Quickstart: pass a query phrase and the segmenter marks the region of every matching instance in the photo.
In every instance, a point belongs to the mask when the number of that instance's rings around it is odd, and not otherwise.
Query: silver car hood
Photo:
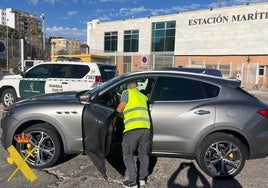
[[[39,95],[25,99],[19,101],[14,104],[13,106],[17,106],[32,103],[30,104],[43,103],[79,103],[79,99],[77,98],[77,94],[81,92],[75,91],[71,91],[69,92],[63,92],[59,93],[45,94]]]

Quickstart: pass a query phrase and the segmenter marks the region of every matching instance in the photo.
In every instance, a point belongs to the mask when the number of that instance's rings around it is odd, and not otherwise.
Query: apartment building
[[[51,37],[50,41],[51,45],[51,55],[60,55],[69,54],[73,54],[77,51],[80,50],[80,41],[76,39],[71,39],[60,37]]]
[[[8,9],[0,9],[0,25],[5,25],[18,31],[19,35],[19,37],[25,39],[26,42],[32,45],[38,46],[38,47],[42,48],[42,22],[38,19],[36,15],[29,13],[16,9],[10,8],[6,8]]]

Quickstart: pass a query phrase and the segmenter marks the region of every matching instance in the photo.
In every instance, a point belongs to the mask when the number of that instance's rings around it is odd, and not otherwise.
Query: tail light
[[[95,82],[103,82],[102,76],[95,76]]]
[[[261,109],[263,110],[259,110],[258,113],[263,116],[266,117],[268,117],[268,109]]]

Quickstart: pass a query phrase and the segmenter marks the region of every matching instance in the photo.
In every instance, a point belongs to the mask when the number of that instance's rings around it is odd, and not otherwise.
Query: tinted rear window
[[[117,76],[117,71],[116,66],[108,65],[104,65],[98,64],[99,69],[104,82],[113,78],[116,76]]]
[[[32,67],[34,64],[35,63],[31,61],[29,62],[25,62],[25,66],[28,67]]]
[[[191,100],[195,100],[211,98],[218,96],[220,89],[220,88],[214,85],[199,81],[189,79],[181,78],[165,77],[161,77],[157,80],[154,91],[152,95],[152,100],[167,101],[176,101]]]

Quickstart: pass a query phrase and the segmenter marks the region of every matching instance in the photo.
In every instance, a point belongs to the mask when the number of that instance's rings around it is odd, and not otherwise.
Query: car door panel
[[[45,92],[48,93],[53,93],[69,91],[69,83],[70,81],[66,79],[58,78],[48,78],[46,83],[45,86]]]
[[[105,156],[109,153],[112,142],[113,132],[112,122],[115,115],[115,109],[111,108],[107,106],[98,104],[91,103],[84,106],[83,117],[83,125],[82,123],[83,139],[84,149],[88,156],[90,157],[94,164],[104,177],[107,178],[106,173],[105,160]]]
[[[45,93],[45,87],[46,79],[37,79],[27,78],[29,79],[24,79],[20,80],[19,87],[20,97],[23,98],[29,98],[29,97]]]
[[[164,153],[171,153],[178,154],[182,153],[192,155],[194,148],[194,143],[198,138],[201,131],[214,125],[215,119],[215,107],[213,100],[214,95],[209,95],[208,89],[219,91],[217,87],[204,83],[199,80],[189,79],[182,77],[159,77],[156,83],[150,99],[151,102],[150,107],[152,120],[152,124],[154,132],[153,141],[153,147],[152,145],[153,152]]]
[[[208,105],[207,101],[202,100],[200,101],[171,102],[169,101],[155,102],[151,104],[151,108],[152,124],[154,132],[153,141],[153,152],[168,152],[170,151],[178,153],[191,153],[194,148],[190,147],[194,145],[193,143],[198,136],[198,132],[199,133],[206,128],[205,127],[213,126],[215,121],[215,108],[214,104]],[[204,102],[207,105],[203,105]]]
[[[51,66],[49,65],[41,64],[35,66],[28,71],[27,72],[23,72],[23,79],[20,81],[19,86],[20,94],[21,98],[27,98],[35,95],[44,94],[46,90],[45,89],[45,84],[46,86],[48,76],[51,69]]]

